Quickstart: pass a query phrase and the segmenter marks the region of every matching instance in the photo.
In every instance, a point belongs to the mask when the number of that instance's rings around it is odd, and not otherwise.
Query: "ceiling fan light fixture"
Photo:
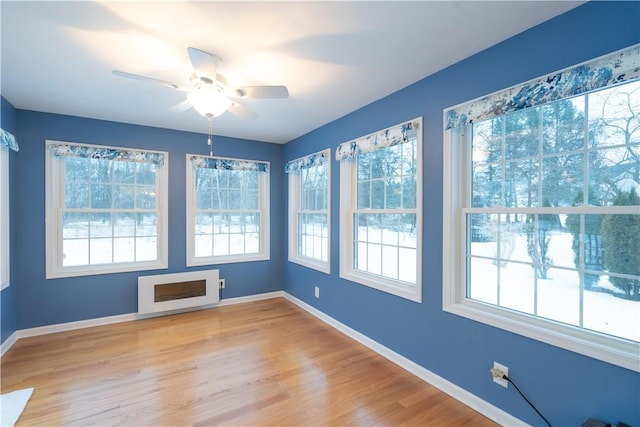
[[[289,94],[287,87],[280,85],[268,85],[248,86],[232,88],[228,85],[227,80],[223,75],[217,73],[217,68],[221,61],[220,57],[214,54],[208,53],[196,48],[188,47],[189,57],[193,70],[189,78],[189,84],[184,86],[150,77],[113,70],[114,75],[162,85],[181,91],[187,92],[187,101],[198,113],[210,119],[221,115],[227,110],[234,116],[244,119],[255,119],[257,115],[251,109],[236,101],[237,98],[274,99],[288,98]],[[185,110],[186,102],[175,106],[171,111],[180,112]]]
[[[187,98],[197,112],[206,117],[216,117],[222,114],[232,105],[232,101],[227,98],[216,86],[202,86],[193,90],[192,90],[187,94]]]

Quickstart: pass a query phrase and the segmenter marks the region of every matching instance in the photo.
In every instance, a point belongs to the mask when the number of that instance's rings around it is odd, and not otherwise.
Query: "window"
[[[475,118],[446,132],[445,144],[444,293],[445,310],[634,370],[639,370],[640,338],[640,80],[616,84],[608,84],[583,93],[563,94],[528,107]],[[571,85],[572,70],[560,72]],[[528,91],[526,86],[521,90],[509,90],[520,95]],[[586,72],[575,78],[583,78],[591,74]],[[457,112],[466,107],[458,107],[450,111]],[[591,67],[603,67],[601,61]]]
[[[0,290],[8,287],[10,282],[9,269],[9,259],[10,255],[9,246],[10,241],[9,212],[9,175],[8,171],[9,165],[9,150],[8,145],[4,143],[4,136],[7,132],[0,129],[3,135],[3,140],[0,144],[0,199],[2,202],[0,206]]]
[[[289,260],[296,263],[328,273],[330,272],[330,149],[288,162],[284,170],[289,174]]]
[[[47,141],[47,191],[46,200],[47,230],[47,278],[76,276],[167,268],[167,153],[161,152]]]
[[[8,172],[9,160],[9,149],[4,144],[0,144],[0,199],[2,203],[0,206],[0,290],[9,286],[9,247],[10,239],[9,234],[10,230],[9,223],[9,176]]]
[[[10,186],[9,179],[9,150],[20,151],[14,135],[0,128],[0,229],[0,291],[10,285],[10,211],[9,207],[10,203],[9,190]]]
[[[340,277],[421,303],[422,193],[421,189],[422,139],[421,130],[422,120],[419,118],[340,145],[336,153],[336,158],[341,161],[340,177],[341,199],[340,211],[341,215],[341,240]]]
[[[187,266],[253,261],[269,259],[269,163],[247,160],[187,155]]]

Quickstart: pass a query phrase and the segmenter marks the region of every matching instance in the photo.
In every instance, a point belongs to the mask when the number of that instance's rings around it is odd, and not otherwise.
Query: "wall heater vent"
[[[138,277],[138,314],[144,314],[157,313],[209,305],[219,303],[219,270],[209,270]]]

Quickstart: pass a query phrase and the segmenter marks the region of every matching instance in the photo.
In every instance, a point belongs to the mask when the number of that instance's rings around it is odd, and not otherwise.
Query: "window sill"
[[[406,299],[413,301],[417,303],[422,303],[421,285],[416,285],[405,284],[402,282],[388,279],[370,274],[359,272],[354,270],[342,271],[341,269],[340,277],[347,280],[366,286]]]
[[[640,344],[592,331],[581,329],[560,323],[538,318],[464,299],[457,302],[443,303],[444,311],[533,339],[628,369],[640,372]]]
[[[235,255],[220,257],[207,257],[187,259],[186,267],[213,265],[223,264],[238,263],[260,261],[270,260],[270,256],[261,254],[252,254],[250,255]]]
[[[288,261],[302,266],[322,272],[326,274],[330,274],[330,266],[328,262],[317,261],[311,258],[301,257],[292,257],[294,256],[288,258]]]
[[[122,273],[140,271],[167,269],[169,265],[165,262],[147,262],[149,263],[127,264],[108,266],[102,265],[84,266],[80,268],[67,268],[47,269],[46,279],[51,279],[97,275]]]

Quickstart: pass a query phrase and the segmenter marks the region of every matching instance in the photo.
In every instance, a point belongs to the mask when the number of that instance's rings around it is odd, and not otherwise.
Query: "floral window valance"
[[[403,123],[342,144],[336,149],[336,160],[340,161],[346,159],[353,157],[361,153],[366,153],[407,142],[416,137],[416,133],[419,128],[419,123],[416,119]]]
[[[242,159],[231,159],[211,157],[199,156],[194,155],[190,157],[193,166],[197,168],[232,170],[248,171],[267,172],[269,171],[269,163]]]
[[[165,153],[115,148],[95,147],[83,145],[63,144],[51,144],[50,149],[55,156],[80,157],[85,158],[124,161],[142,163],[150,163],[162,166],[165,162]]]
[[[444,120],[445,129],[450,129],[527,108],[578,95],[615,84],[640,78],[640,43],[613,53],[516,86],[446,110]]]
[[[19,147],[15,137],[14,135],[5,130],[0,128],[0,144],[7,146],[10,149],[15,151],[19,151]]]
[[[285,173],[295,173],[299,172],[304,169],[307,169],[325,164],[327,163],[330,155],[330,150],[324,150],[324,151],[315,153],[307,156],[290,161],[285,165]]]

